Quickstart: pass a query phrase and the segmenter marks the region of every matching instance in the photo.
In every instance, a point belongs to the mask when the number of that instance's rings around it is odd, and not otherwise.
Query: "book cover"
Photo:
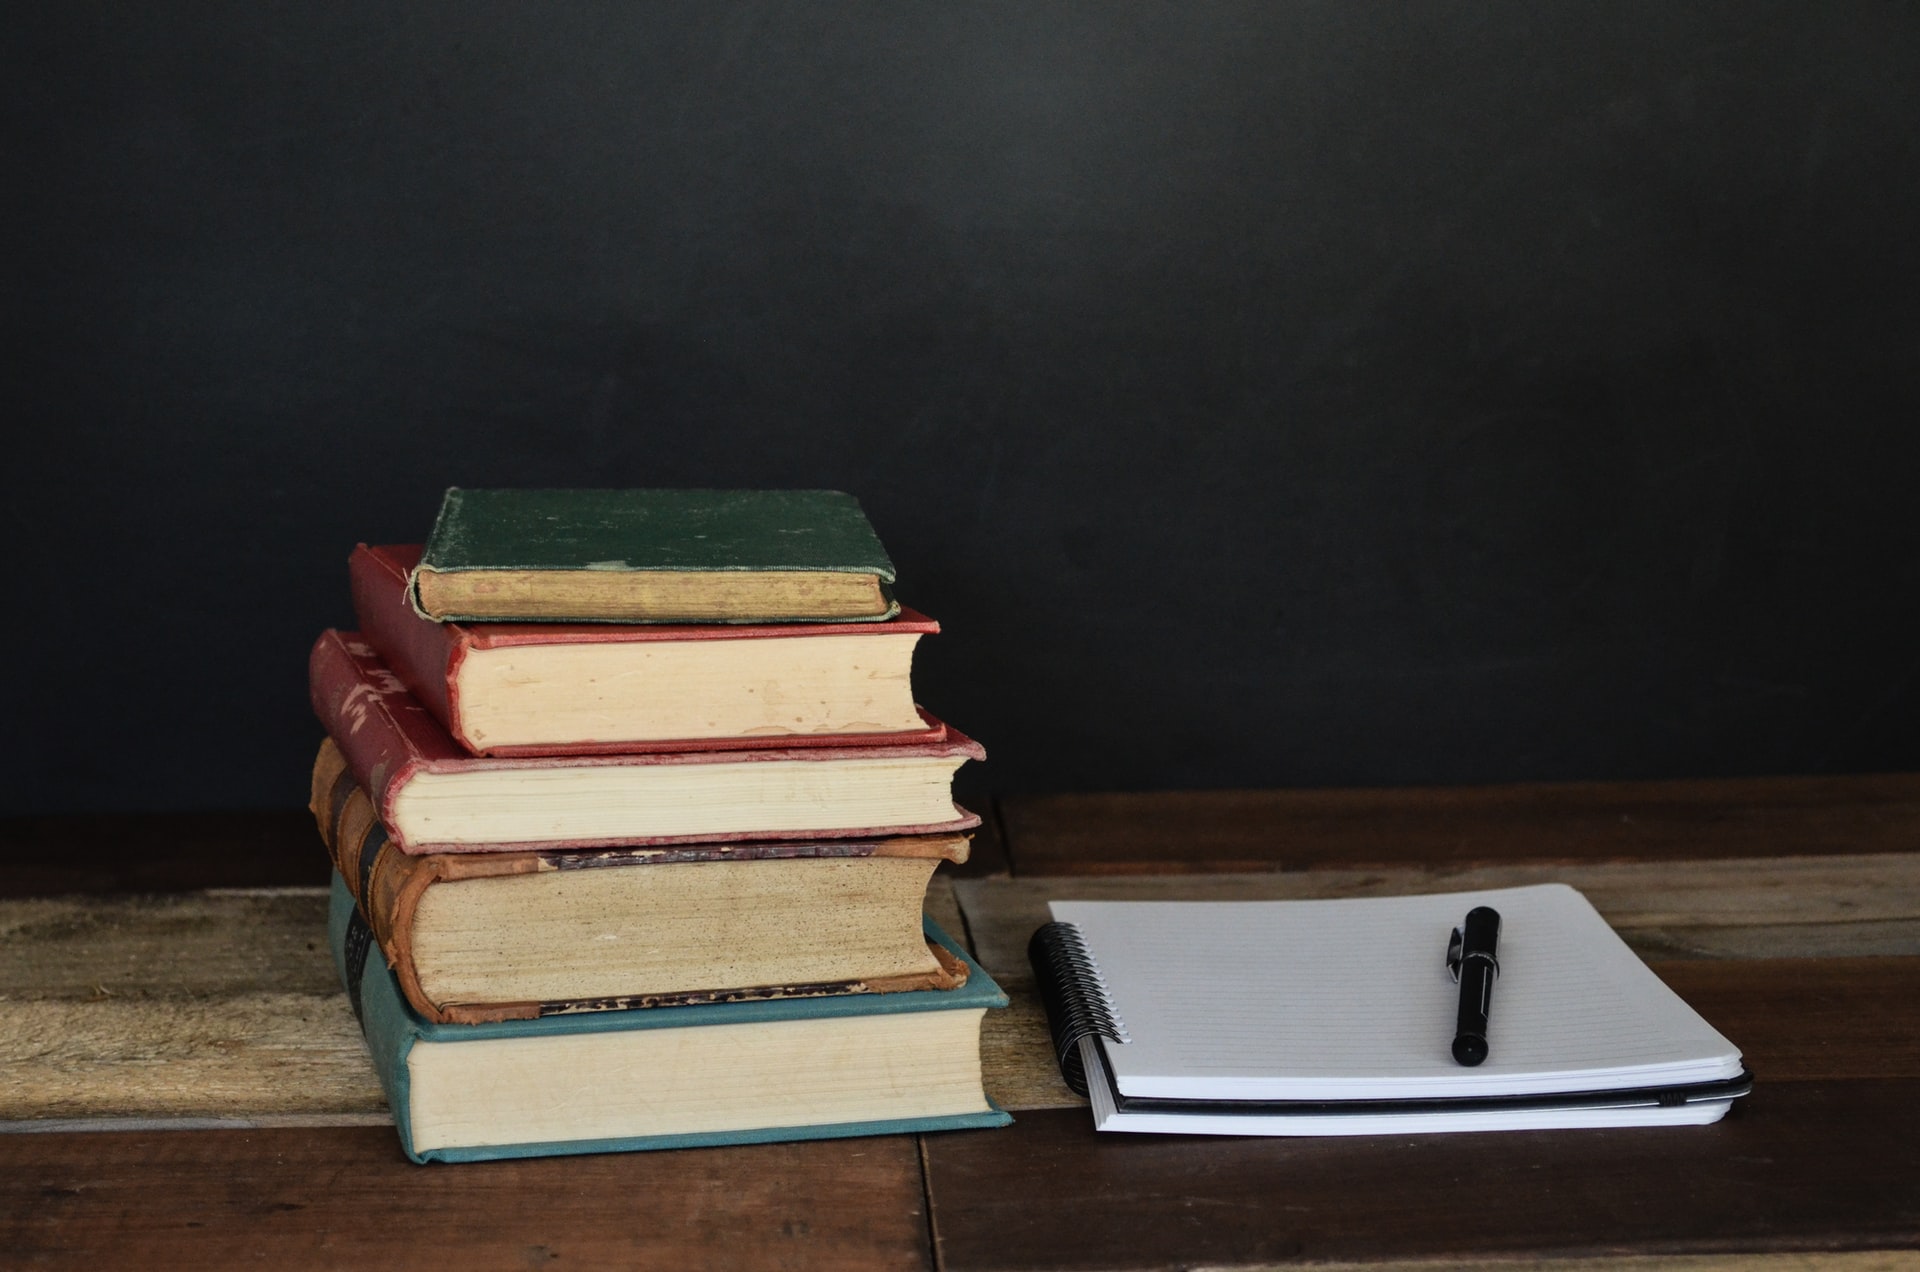
[[[406,818],[395,816],[395,804],[411,784],[428,775],[463,775],[540,770],[554,772],[654,765],[719,766],[782,763],[822,766],[935,758],[961,762],[985,758],[984,748],[948,725],[938,742],[631,753],[612,755],[477,757],[464,750],[355,632],[326,631],[318,638],[310,658],[310,694],[314,710],[397,847],[405,852],[601,848],[653,843],[791,838],[848,838],[963,831],[979,825],[979,817],[946,800],[949,816],[899,824],[808,826],[770,824],[693,832],[515,835],[479,843],[412,835]],[[787,801],[796,820],[807,810],[804,802]]]
[[[894,992],[955,988],[965,980],[967,968],[931,942],[932,969],[880,978],[690,987],[672,992],[601,994],[590,998],[437,1002],[425,986],[415,958],[414,923],[427,889],[447,883],[565,873],[570,880],[597,877],[588,872],[827,859],[855,869],[862,861],[918,861],[929,873],[938,860],[965,861],[968,843],[961,835],[899,837],[880,840],[775,841],[580,852],[514,852],[408,855],[394,848],[335,748],[327,747],[314,768],[310,806],[337,874],[344,880],[412,1011],[435,1023],[472,1023],[586,1011],[829,994]],[[583,907],[614,928],[634,922],[629,911],[603,911],[604,902]],[[597,935],[580,952],[604,974],[611,957],[598,952]],[[750,928],[770,922],[764,912],[745,910],[727,919]],[[805,934],[815,961],[832,952],[810,927]],[[743,904],[733,887],[716,878],[715,887],[726,885],[731,907]],[[792,880],[774,882],[777,893],[794,889]],[[490,963],[507,956],[490,942]],[[702,940],[718,939],[711,926],[701,926]],[[911,920],[917,928],[919,903],[915,900]]]
[[[771,740],[765,736],[708,736],[650,740],[564,736],[548,743],[492,744],[469,728],[461,684],[463,667],[475,653],[541,647],[593,645],[643,648],[657,644],[702,641],[827,641],[848,636],[863,644],[878,636],[918,637],[938,633],[939,623],[906,608],[887,621],[795,624],[720,624],[488,623],[436,622],[415,609],[410,580],[423,555],[420,545],[372,546],[361,544],[349,557],[349,579],[361,634],[409,691],[472,753],[498,755],[600,754],[633,751],[763,747]],[[821,718],[822,732],[788,732],[777,735],[781,745],[859,745],[870,739],[935,742],[942,739],[943,729],[922,717],[917,728],[874,733],[856,729],[824,731],[833,719]],[[733,696],[749,700],[761,686],[743,683],[727,691]]]
[[[663,489],[541,490],[450,488],[446,495],[414,576],[414,597],[424,613],[437,619],[574,618],[589,621],[805,621],[826,618],[879,619],[896,611],[888,589],[895,569],[855,498],[842,492],[813,490],[685,490]],[[558,589],[572,592],[571,612],[529,607]],[[445,602],[435,600],[435,587],[447,592]]]
[[[928,935],[968,968],[968,980],[960,989],[865,996],[843,996],[656,1008],[468,1025],[427,1023],[409,1010],[383,960],[370,955],[376,944],[343,879],[334,875],[329,912],[329,938],[335,966],[361,1025],[407,1156],[414,1161],[469,1161],[536,1156],[708,1146],[1002,1126],[1013,1119],[987,1101],[983,1111],[870,1121],[808,1124],[796,1117],[794,1124],[717,1131],[417,1149],[413,1126],[409,1054],[420,1042],[459,1043],[633,1031],[746,1025],[872,1015],[996,1009],[1008,1005],[1005,993],[956,942],[929,921]]]

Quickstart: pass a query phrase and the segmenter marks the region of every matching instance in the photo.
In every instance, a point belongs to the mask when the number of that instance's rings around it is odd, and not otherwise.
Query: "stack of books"
[[[982,748],[915,705],[909,677],[914,646],[938,625],[892,600],[893,568],[855,500],[836,492],[453,490],[424,547],[358,547],[349,564],[358,631],[323,633],[309,663],[313,705],[328,733],[312,773],[312,808],[336,869],[330,931],[337,964],[385,1087],[406,1153],[415,1160],[459,1160],[1003,1125],[980,1080],[979,1025],[1006,997],[954,941],[921,916],[926,888],[940,860],[964,861],[976,817],[952,802],[951,776]]]

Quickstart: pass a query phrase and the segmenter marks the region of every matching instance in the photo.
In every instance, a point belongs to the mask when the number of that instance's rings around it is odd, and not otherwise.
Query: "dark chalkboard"
[[[37,7],[8,38],[8,591],[3,812],[297,804],[317,732],[304,703],[304,654],[318,628],[350,621],[343,562],[353,542],[421,539],[446,484],[826,486],[858,493],[901,570],[900,596],[946,623],[918,667],[923,701],[988,744],[993,791],[1401,783],[1893,769],[1920,765],[1920,433],[1920,11],[1911,3],[1076,4],[348,3]]]

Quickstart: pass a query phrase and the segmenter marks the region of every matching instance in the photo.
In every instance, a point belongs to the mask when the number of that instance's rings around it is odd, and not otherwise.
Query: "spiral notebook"
[[[1037,931],[1029,947],[1064,1075],[1091,1101],[1099,1129],[1180,1133],[1322,1135],[1679,1124],[1716,1122],[1752,1086],[1738,1050],[1656,977],[1576,889],[1554,884],[1423,896],[1303,901],[1196,902],[1051,902],[1053,922]],[[1476,1068],[1457,1064],[1450,1053],[1459,993],[1446,964],[1448,938],[1470,908],[1492,905],[1502,916],[1498,969],[1488,1020],[1489,1058]]]

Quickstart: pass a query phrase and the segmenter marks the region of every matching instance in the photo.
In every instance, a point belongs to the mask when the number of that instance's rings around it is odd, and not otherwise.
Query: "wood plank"
[[[1764,1084],[1722,1123],[1712,1127],[1310,1140],[1097,1134],[1083,1109],[1026,1113],[1006,1130],[927,1136],[924,1151],[938,1257],[949,1272],[1020,1268],[1103,1269],[1267,1266],[1293,1262],[1452,1259],[1457,1261],[1900,1248],[1920,1241],[1920,1080]]]
[[[1015,1113],[1031,1109],[1086,1106],[1086,1100],[1072,1092],[1065,1084],[1055,1060],[1044,1009],[1035,991],[1028,985],[1008,988],[1010,1004],[1006,1010],[989,1013],[983,1024],[981,1040],[983,1082],[988,1096],[1000,1107]]]
[[[1783,957],[1816,958],[1874,956],[1904,956],[1920,954],[1920,920],[1719,926],[1632,927],[1621,930],[1625,940],[1643,959],[1669,961],[1696,959],[1742,959]]]
[[[114,1117],[36,1118],[27,1120],[0,1122],[0,1133],[13,1134],[82,1133],[272,1129],[296,1127],[393,1126],[393,1118],[384,1107],[377,1111],[363,1114],[317,1113],[262,1114],[243,1116],[221,1115],[198,1117]]]
[[[1000,803],[1007,850],[1017,875],[1239,871],[1379,864],[1702,859],[1911,851],[1920,838],[1920,775],[1894,775],[1610,783],[1550,783],[1462,788],[1230,791],[1070,794],[1009,798]]]
[[[1748,1065],[1763,1083],[1865,1078],[1920,1079],[1920,957],[1657,962],[1649,965],[1671,987],[1741,1049]]]
[[[328,995],[340,985],[326,948],[327,890],[312,888],[119,896],[69,896],[0,901],[0,984],[9,998],[66,998],[88,1001],[173,994],[200,997],[252,992]]]
[[[73,893],[158,892],[224,887],[325,886],[331,869],[310,815],[303,807],[252,811],[16,817],[0,818],[0,899]]]
[[[407,1164],[390,1129],[348,1129],[0,1136],[0,1246],[9,1262],[53,1269],[188,1269],[265,1264],[281,1269],[348,1268],[576,1267],[922,1269],[931,1267],[920,1166],[912,1136],[430,1167]]]
[[[1493,1265],[1484,1260],[1427,1259],[1303,1264],[1265,1264],[1261,1267],[1311,1267],[1314,1272],[1489,1272],[1490,1266],[1501,1272],[1920,1272],[1920,1253],[1904,1249],[1837,1252],[1660,1256],[1630,1256],[1570,1259],[1504,1259]]]
[[[344,1115],[356,1120],[385,1111],[385,1100],[344,994],[337,990],[325,995],[251,993],[202,998],[182,996],[75,1001],[9,999],[0,1003],[0,1122],[55,1118],[252,1119],[267,1115]]]
[[[1705,861],[1556,864],[1532,863],[1469,867],[1415,866],[1226,874],[1035,877],[956,881],[954,886],[979,960],[997,979],[1026,976],[1025,945],[1032,932],[1047,920],[1047,900],[1238,900],[1400,895],[1562,881],[1580,889],[1632,945],[1647,930],[1650,950],[1693,943],[1720,955],[1920,953],[1920,852]],[[1737,933],[1731,940],[1711,937],[1712,928],[1767,929]]]
[[[385,1100],[325,948],[326,892],[317,888],[126,896],[66,896],[0,902],[0,1120],[7,1121],[154,1119],[192,1124],[196,1119],[304,1119],[359,1123],[387,1117]]]

